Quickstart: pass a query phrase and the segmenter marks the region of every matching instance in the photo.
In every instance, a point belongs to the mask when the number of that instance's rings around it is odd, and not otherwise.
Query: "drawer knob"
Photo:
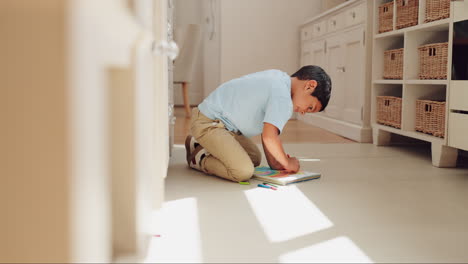
[[[333,22],[333,26],[336,26],[336,20],[333,20],[332,24]]]
[[[356,16],[356,14],[353,10],[352,15],[351,13],[353,20]]]

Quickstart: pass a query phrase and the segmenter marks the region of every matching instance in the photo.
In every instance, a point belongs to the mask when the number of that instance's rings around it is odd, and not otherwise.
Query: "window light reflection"
[[[356,263],[373,263],[371,259],[351,240],[347,237],[342,237],[344,236],[322,242],[314,245],[281,255],[279,259],[279,263]]]
[[[254,213],[267,236],[271,242],[280,242],[289,240],[321,230],[332,227],[333,223],[299,190],[296,186],[287,186],[282,188],[277,191],[261,188],[250,189],[244,192]]]
[[[153,228],[152,232],[154,236],[152,237],[145,263],[190,262],[188,263],[202,262],[202,244],[201,240],[197,202],[195,198],[187,198],[163,203],[163,208],[153,214]]]

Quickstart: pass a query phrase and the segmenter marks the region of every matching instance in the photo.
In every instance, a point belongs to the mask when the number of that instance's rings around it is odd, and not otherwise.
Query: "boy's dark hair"
[[[307,65],[309,66],[304,66],[290,77],[295,77],[301,80],[313,80],[317,81],[317,87],[311,95],[317,97],[320,102],[321,102],[322,106],[320,112],[324,111],[328,103],[330,98],[332,85],[331,80],[329,76],[321,67],[313,65]]]

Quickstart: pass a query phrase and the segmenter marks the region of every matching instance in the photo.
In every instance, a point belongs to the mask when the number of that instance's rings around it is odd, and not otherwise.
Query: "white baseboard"
[[[303,116],[298,116],[298,119],[310,124],[324,129],[339,135],[356,141],[362,143],[372,143],[372,128],[349,123],[339,120],[334,119],[327,117],[320,113],[321,114],[310,114]]]

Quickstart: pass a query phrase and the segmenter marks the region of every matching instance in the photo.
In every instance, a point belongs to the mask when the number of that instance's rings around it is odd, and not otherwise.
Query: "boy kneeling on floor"
[[[191,135],[187,136],[185,144],[188,164],[191,168],[236,182],[247,181],[253,176],[254,168],[260,165],[262,154],[254,142],[248,138],[261,134],[263,147],[268,164],[272,169],[296,172],[301,168],[297,158],[291,157],[285,153],[279,136],[287,122],[295,111],[302,114],[323,111],[329,102],[331,91],[331,81],[327,73],[318,66],[309,65],[303,67],[291,76],[281,70],[270,70],[249,74],[239,78],[231,80],[221,85],[214,91],[197,107],[192,110],[191,129]]]

